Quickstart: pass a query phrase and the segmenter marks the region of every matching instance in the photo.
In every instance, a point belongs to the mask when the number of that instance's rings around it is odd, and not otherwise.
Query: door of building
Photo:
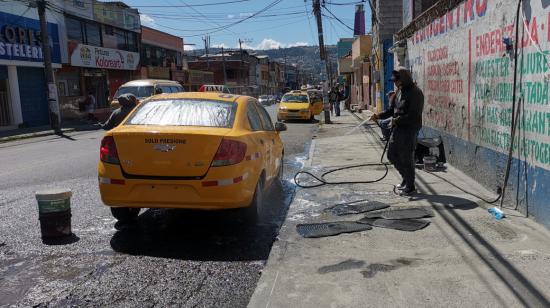
[[[7,126],[11,124],[11,107],[9,91],[9,85],[8,81],[7,68],[4,66],[0,66],[0,126]]]
[[[44,68],[24,67],[18,67],[17,70],[19,85],[19,89],[23,119],[24,123],[29,126],[40,126],[49,124],[49,111],[47,97],[47,89],[44,71]]]
[[[96,108],[104,108],[108,107],[107,97],[109,96],[107,84],[107,80],[106,76],[103,71],[99,70],[85,70],[84,73],[85,93],[82,94],[85,96],[91,92],[94,96],[96,100]]]

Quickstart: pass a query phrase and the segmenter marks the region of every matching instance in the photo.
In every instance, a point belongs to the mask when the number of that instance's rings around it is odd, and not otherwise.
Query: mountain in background
[[[312,84],[321,81],[321,74],[325,74],[325,68],[319,57],[319,46],[297,46],[295,47],[283,48],[264,50],[247,50],[250,54],[263,55],[269,56],[270,60],[281,63],[296,64],[300,71],[310,77]],[[337,68],[337,50],[335,45],[326,45],[326,50],[331,62],[333,74],[336,74]],[[204,54],[204,49],[189,52],[190,55],[200,55]],[[221,49],[217,48],[212,48],[208,51],[211,53],[216,53],[221,52]]]

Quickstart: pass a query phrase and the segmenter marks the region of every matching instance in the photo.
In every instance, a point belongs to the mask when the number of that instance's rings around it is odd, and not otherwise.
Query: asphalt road
[[[65,137],[51,136],[0,144],[0,306],[97,306],[138,307],[158,305],[164,306],[205,307],[245,307],[252,295],[294,192],[294,187],[287,179],[282,186],[273,187],[265,197],[269,211],[257,225],[246,225],[235,212],[199,212],[163,209],[142,211],[136,226],[117,231],[109,209],[102,204],[98,191],[96,167],[102,131],[75,132]],[[37,209],[34,192],[50,187],[63,187],[72,189],[72,227],[74,236],[63,243],[46,244],[41,241]],[[285,149],[285,178],[290,178],[303,160],[317,124],[303,123],[288,123],[288,131],[282,133]],[[268,111],[274,119],[276,106],[270,106]]]

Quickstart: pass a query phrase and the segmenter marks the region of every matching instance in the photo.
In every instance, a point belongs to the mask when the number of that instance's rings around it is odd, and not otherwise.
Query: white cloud
[[[150,16],[146,14],[140,14],[140,20],[142,24],[149,25],[154,25],[155,23],[155,19]]]
[[[285,48],[285,44],[282,43],[270,38],[264,38],[254,49],[264,50],[269,49]]]
[[[288,44],[287,47],[296,47],[307,46],[310,44],[307,42],[302,42],[298,41],[298,42]]]
[[[227,15],[228,20],[229,19],[232,19],[236,16],[232,14],[228,14],[230,15]]]
[[[300,42],[300,41],[292,43],[283,43],[270,38],[264,38],[259,44],[255,46],[251,46],[247,45],[246,49],[255,49],[259,50],[274,49],[292,47],[303,46],[307,46],[310,44],[307,42]],[[244,45],[243,48],[245,48]]]
[[[225,49],[230,48],[229,46],[224,43],[220,43],[222,44],[215,44],[210,47],[217,48],[221,48],[223,47]]]

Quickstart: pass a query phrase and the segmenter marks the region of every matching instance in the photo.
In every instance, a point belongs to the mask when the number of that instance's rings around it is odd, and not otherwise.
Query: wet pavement
[[[255,288],[296,188],[289,179],[301,167],[307,156],[308,146],[317,125],[308,123],[288,123],[289,130],[281,134],[285,145],[285,181],[280,185],[274,185],[265,196],[267,209],[257,225],[246,225],[237,212],[201,212],[167,209],[142,210],[137,224],[118,230],[108,208],[102,205],[98,192],[96,167],[101,132],[77,132],[63,137],[49,136],[0,144],[0,217],[0,306],[114,306],[121,307],[164,306],[203,307],[245,307]],[[71,200],[73,237],[56,245],[45,245],[40,238],[38,216],[34,192],[48,187],[66,187],[74,192]],[[273,118],[276,109],[273,105],[268,109]]]

